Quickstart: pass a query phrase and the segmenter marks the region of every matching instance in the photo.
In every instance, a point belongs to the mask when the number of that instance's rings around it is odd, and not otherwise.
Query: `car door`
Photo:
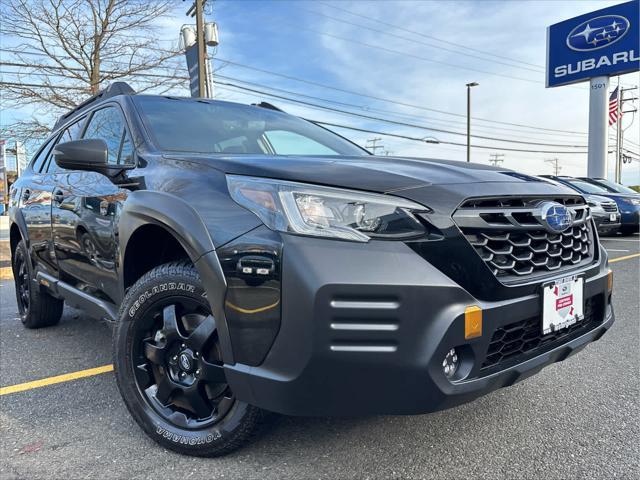
[[[34,157],[26,171],[19,179],[18,204],[25,222],[32,261],[36,272],[42,271],[51,275],[57,275],[57,270],[52,242],[51,229],[51,210],[52,206],[51,195],[54,186],[53,179],[46,171],[46,165],[50,157],[52,148],[57,138],[50,138],[40,149]]]
[[[127,191],[117,186],[106,176],[96,172],[86,171],[66,171],[53,195],[53,235],[57,262],[61,277],[89,293],[113,300],[117,295],[117,221],[122,204],[126,199]],[[109,105],[95,111],[88,120],[82,138],[94,138],[103,139],[107,144],[110,164],[127,164],[132,162],[133,148],[122,113],[117,105]]]

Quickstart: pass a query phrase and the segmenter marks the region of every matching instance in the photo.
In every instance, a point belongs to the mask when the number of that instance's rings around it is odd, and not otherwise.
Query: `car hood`
[[[166,154],[168,158],[203,163],[230,174],[264,177],[386,193],[433,185],[465,184],[495,182],[504,183],[542,183],[537,178],[486,165],[454,161],[403,157],[378,157],[374,156],[344,157],[325,156],[319,157],[308,156],[222,155],[188,155]]]
[[[603,194],[599,194],[607,197],[613,199],[640,199],[640,194],[615,193],[601,193]]]
[[[521,196],[580,196],[577,191],[561,185],[555,185],[537,178],[512,171],[479,164],[453,161],[398,157],[318,157],[246,155],[179,155],[171,154],[164,157],[203,164],[229,174],[271,178],[366,191],[390,194],[418,202],[447,217],[466,199],[474,197]],[[443,219],[443,224],[450,220]]]

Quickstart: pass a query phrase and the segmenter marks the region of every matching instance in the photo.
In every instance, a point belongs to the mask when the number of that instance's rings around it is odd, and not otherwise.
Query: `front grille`
[[[603,203],[601,204],[604,211],[614,213],[614,212],[618,212],[618,210],[617,206],[615,202],[610,202],[612,203]]]
[[[588,208],[581,197],[553,198],[537,198],[475,199],[465,202],[454,214],[453,218],[465,237],[480,257],[498,278],[507,282],[524,280],[532,276],[542,276],[554,272],[576,268],[591,263],[594,255],[594,243]],[[574,224],[562,233],[551,233],[547,231],[536,212],[539,205],[546,200],[564,204],[572,212]]]
[[[526,357],[538,355],[569,341],[594,328],[603,321],[603,300],[600,295],[586,300],[584,308],[584,319],[565,329],[554,332],[547,335],[542,335],[542,322],[540,316],[533,317],[506,325],[495,330],[484,361],[480,370],[491,369],[495,367],[505,368],[511,363],[515,364],[524,361]]]

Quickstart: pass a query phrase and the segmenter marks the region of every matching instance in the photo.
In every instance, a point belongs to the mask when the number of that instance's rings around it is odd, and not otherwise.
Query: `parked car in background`
[[[640,193],[630,188],[615,182],[601,178],[588,178],[580,177],[579,179],[601,187],[608,191],[608,196],[614,196],[619,208],[622,218],[623,227],[625,223],[630,224],[629,228],[622,228],[626,233],[634,233],[639,231],[640,215]]]
[[[640,227],[640,195],[632,191],[634,194],[613,192],[611,187],[608,188],[601,184],[602,178],[597,182],[582,178],[577,178],[566,176],[560,176],[542,175],[542,177],[551,179],[570,187],[578,191],[583,194],[595,195],[608,198],[614,201],[617,205],[620,215],[620,232],[625,235],[629,235],[638,232]]]
[[[586,200],[590,208],[591,214],[596,225],[599,234],[604,235],[609,235],[617,233],[621,226],[620,219],[621,217],[616,202],[609,198],[598,195],[590,194],[581,192]],[[558,182],[546,176],[541,176],[541,179],[557,185],[565,185],[564,183]]]
[[[603,178],[599,178],[577,177],[579,180],[583,180],[596,185],[601,186],[611,193],[617,193],[634,196],[636,197],[640,197],[640,193],[639,193],[631,188],[615,182]]]

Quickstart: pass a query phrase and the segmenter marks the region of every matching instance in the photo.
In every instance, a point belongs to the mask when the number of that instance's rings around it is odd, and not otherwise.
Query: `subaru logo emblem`
[[[573,50],[581,52],[595,50],[606,47],[615,43],[625,36],[631,24],[627,18],[617,15],[606,15],[604,16],[596,17],[581,23],[572,30],[568,35],[566,41],[568,47]]]
[[[561,233],[571,226],[573,222],[573,217],[571,211],[564,206],[556,202],[544,202],[539,205],[537,214],[536,216],[545,229],[552,233]]]
[[[190,357],[185,353],[183,353],[179,356],[179,360],[180,366],[183,370],[189,372],[192,368],[192,363]]]

